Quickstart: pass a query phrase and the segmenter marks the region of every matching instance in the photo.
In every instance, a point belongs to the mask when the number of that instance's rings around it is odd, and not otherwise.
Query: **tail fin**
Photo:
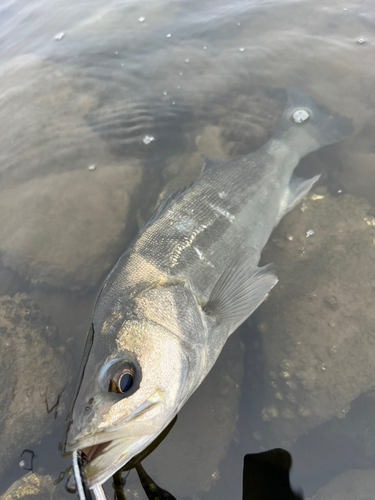
[[[281,119],[278,132],[280,134],[290,136],[290,132],[293,132],[293,136],[297,136],[299,140],[306,139],[299,149],[304,149],[304,154],[326,145],[333,144],[342,140],[353,132],[353,128],[350,120],[343,116],[330,114],[323,107],[318,105],[315,101],[302,91],[294,87],[288,87],[287,92],[288,100]],[[300,122],[296,122],[293,117],[297,110],[307,111],[308,115],[307,119]],[[307,117],[306,113],[302,113],[301,118]]]

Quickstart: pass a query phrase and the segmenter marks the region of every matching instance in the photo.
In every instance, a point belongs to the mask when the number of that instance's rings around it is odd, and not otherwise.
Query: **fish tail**
[[[350,120],[343,116],[331,114],[316,102],[304,92],[294,87],[287,87],[287,96],[288,98],[277,133],[278,136],[282,136],[283,140],[293,143],[293,147],[297,149],[303,156],[324,146],[336,143],[342,140],[353,132],[353,127]]]

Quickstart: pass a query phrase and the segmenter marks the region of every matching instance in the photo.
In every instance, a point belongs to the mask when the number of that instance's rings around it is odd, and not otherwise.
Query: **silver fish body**
[[[288,91],[288,101],[276,134],[257,151],[230,161],[206,159],[201,175],[192,186],[166,198],[143,228],[107,278],[95,307],[79,385],[66,431],[66,452],[82,448],[89,458],[85,470],[90,487],[100,484],[153,441],[169,423],[200,384],[214,364],[228,337],[254,310],[264,299],[277,281],[272,266],[257,267],[262,249],[279,220],[306,195],[319,176],[309,179],[299,179],[292,174],[301,157],[325,145],[335,143],[351,133],[352,128],[347,118],[330,115],[321,109],[303,92],[291,87]],[[305,117],[299,122],[293,120],[293,116]]]

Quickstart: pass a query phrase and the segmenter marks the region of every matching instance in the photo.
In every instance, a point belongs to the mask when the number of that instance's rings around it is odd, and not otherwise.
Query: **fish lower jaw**
[[[85,470],[87,483],[90,489],[94,487],[102,484],[106,481],[116,472],[127,464],[131,459],[152,442],[155,436],[146,436],[142,439],[130,443],[128,438],[118,439],[86,448],[92,458],[85,464]]]

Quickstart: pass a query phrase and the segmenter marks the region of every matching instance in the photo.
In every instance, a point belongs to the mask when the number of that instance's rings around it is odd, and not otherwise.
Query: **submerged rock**
[[[58,346],[56,336],[56,330],[33,302],[29,301],[25,294],[18,294],[12,298],[5,296],[0,298],[0,378],[1,382],[0,399],[1,412],[0,417],[0,471],[4,472],[11,462],[33,443],[37,441],[49,431],[56,415],[60,413],[60,397],[68,381],[67,368],[64,358],[64,349]]]
[[[163,190],[159,197],[161,199],[170,192],[191,185],[198,177],[204,164],[205,156],[211,158],[228,159],[230,156],[230,150],[233,146],[233,143],[227,143],[223,137],[223,129],[220,127],[208,125],[195,138],[195,140],[191,139],[183,155],[179,154],[173,156],[168,160],[167,165],[163,172],[163,176],[165,181],[165,185]]]
[[[51,476],[39,476],[33,473],[29,473],[24,476],[13,484],[0,498],[0,500],[15,500],[22,499],[27,500],[29,499],[48,500],[52,499],[52,491],[54,487]]]
[[[209,124],[203,127],[195,137],[187,133],[185,154],[177,154],[169,158],[163,174],[166,183],[161,197],[168,192],[189,185],[196,180],[202,169],[206,157],[210,158],[231,160],[242,154],[248,154],[266,142],[276,129],[284,105],[285,95],[281,100],[270,97],[263,91],[258,91],[245,94],[241,93],[235,97],[227,96],[222,96],[212,103],[213,113],[210,122],[218,125]],[[272,92],[276,96],[280,93]],[[231,105],[228,110],[228,101]]]
[[[366,467],[368,463],[372,463],[375,458],[375,422],[374,418],[375,412],[375,393],[363,394],[355,401],[351,405],[351,409],[344,419],[333,418],[327,424],[326,428],[331,436],[334,436],[336,442],[343,444],[347,444],[347,448],[356,458],[356,467],[361,468]]]
[[[84,69],[58,65],[33,55],[24,55],[0,65],[0,134],[4,142],[0,152],[0,255],[5,265],[19,273],[22,277],[46,282],[52,285],[70,288],[86,288],[93,285],[115,262],[124,249],[121,239],[128,216],[129,199],[141,178],[141,161],[136,159],[121,161],[110,152],[110,147],[91,126],[88,117],[92,111],[100,108],[106,98],[115,101],[118,107],[124,108],[131,99],[124,87],[109,81],[98,80],[88,76]]]
[[[373,306],[375,275],[375,222],[373,210],[366,201],[347,195],[335,198],[321,192],[315,192],[295,210],[284,219],[274,233],[263,254],[265,262],[275,262],[279,282],[266,301],[254,317],[261,332],[266,364],[263,417],[270,427],[272,445],[289,443],[295,440],[303,433],[334,416],[345,417],[352,403],[360,394],[374,389],[375,351],[371,348],[375,341],[375,310]]]
[[[16,500],[20,499],[27,500],[50,500],[54,499],[53,492],[55,488],[54,482],[51,476],[40,476],[34,473],[29,473],[24,476],[13,484],[0,498],[0,500]]]
[[[321,488],[311,500],[371,500],[374,498],[375,484],[375,475],[373,470],[350,470],[331,480],[328,484]]]
[[[86,77],[82,70],[76,70],[54,64],[34,55],[26,55],[15,58],[0,66],[0,132],[3,142],[0,154],[0,170],[2,185],[23,181],[32,177],[81,168],[85,168],[93,163],[101,164],[113,160],[109,154],[105,144],[91,128],[85,118],[92,108],[98,105],[101,90],[94,80]]]
[[[247,154],[263,145],[271,136],[276,130],[280,120],[285,103],[285,96],[283,92],[271,91],[267,94],[266,92],[258,90],[250,93],[240,93],[228,97],[231,103],[231,107],[230,112],[223,110],[219,123],[223,131],[223,136],[229,143],[231,157]]]
[[[94,285],[107,269],[113,266],[123,249],[121,238],[127,219],[130,196],[140,180],[141,172],[139,165],[133,165],[98,167],[95,171],[79,170],[33,179],[6,189],[0,192],[0,251],[4,264],[27,278],[48,283],[52,285],[73,288],[88,287]]]

